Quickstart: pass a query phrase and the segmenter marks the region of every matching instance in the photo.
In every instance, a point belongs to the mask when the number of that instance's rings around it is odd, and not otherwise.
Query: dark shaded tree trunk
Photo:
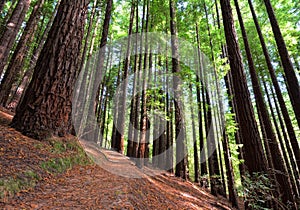
[[[42,33],[41,37],[39,40],[38,45],[34,50],[33,52],[30,60],[30,64],[23,77],[19,85],[14,94],[7,107],[13,111],[15,111],[16,108],[19,103],[22,99],[27,88],[31,78],[38,58],[42,50],[48,34],[50,30],[57,12],[59,6],[61,1],[59,0],[58,0],[56,4],[55,8],[50,19],[47,24],[47,25],[45,29]]]
[[[291,143],[297,163],[298,168],[300,168],[300,151],[298,143],[289,114],[286,106],[284,100],[277,78],[275,74],[275,71],[272,64],[266,45],[259,25],[255,11],[253,7],[252,2],[253,1],[249,0],[248,1],[253,18],[260,41],[263,51],[267,65],[271,78],[278,100],[283,116],[286,126],[290,139]]]
[[[176,142],[176,168],[175,175],[184,179],[187,179],[187,167],[186,152],[185,137],[184,139],[185,129],[183,115],[183,109],[181,99],[180,87],[178,78],[174,77],[173,82],[174,95],[175,115],[175,120]],[[172,74],[178,74],[180,71],[179,55],[178,48],[177,30],[176,25],[176,13],[175,4],[173,0],[169,0],[170,12],[170,26],[172,38],[171,42],[172,42]]]
[[[295,181],[294,180],[298,180],[299,178],[297,171],[295,174],[294,174],[292,169],[290,165],[294,165],[296,169],[296,167],[295,162],[290,148],[288,144],[287,146],[286,144],[287,150],[285,150],[285,145],[281,135],[275,114],[274,108],[272,104],[270,95],[265,81],[264,80],[263,75],[262,77],[263,85],[268,101],[268,102],[273,120],[274,125],[278,135],[277,135],[285,162],[285,166],[287,167],[288,173],[290,178],[293,191],[293,192],[295,196],[299,196],[298,189],[298,188]],[[287,135],[286,134],[284,130],[284,125],[283,127],[283,135],[286,143],[288,143]],[[278,113],[278,117],[282,124],[283,125],[282,119],[281,118],[280,113]],[[291,155],[292,158],[290,158],[291,162],[291,164],[289,162],[288,154],[292,154]],[[276,100],[275,103],[274,101],[276,107],[277,106],[275,110],[277,110],[278,106]],[[294,175],[295,175],[296,179],[294,179]]]
[[[291,61],[290,58],[287,48],[280,29],[276,18],[274,12],[273,8],[271,4],[270,0],[264,0],[264,1],[270,21],[275,39],[280,57],[287,81],[288,87],[288,91],[295,114],[298,123],[299,129],[300,127],[300,89],[298,80]]]
[[[170,173],[174,173],[173,164],[173,104],[171,99],[170,98],[169,92],[167,92],[166,97],[166,108],[167,116],[169,120],[167,122],[167,127],[166,132],[167,134],[166,139],[167,137],[166,144],[166,148],[167,152],[166,157],[166,167]],[[169,73],[170,71],[168,61],[168,57],[166,57],[165,65],[166,69],[166,73]],[[170,85],[169,80],[167,75],[166,78],[167,83],[166,85],[168,90],[170,89]],[[168,47],[166,47],[166,52],[168,52]]]
[[[276,196],[281,197],[282,201],[286,204],[289,202],[293,202],[293,195],[290,183],[290,181],[287,176],[287,170],[275,135],[265,102],[261,90],[258,77],[255,68],[247,36],[239,6],[237,0],[234,0],[242,33],[249,69],[255,98],[258,109],[261,116],[262,125],[266,134],[267,142],[266,140],[265,147],[266,152],[270,157],[269,161],[271,162],[270,166],[274,167],[274,171],[276,179],[279,185],[280,192],[277,193]]]
[[[193,146],[194,164],[195,183],[199,183],[199,161],[198,148],[197,144],[196,129],[194,113],[194,110],[192,104],[190,107],[191,114],[192,126],[193,145]],[[192,86],[190,83],[189,88],[189,99],[191,105],[193,102],[192,94],[193,92]]]
[[[9,97],[12,87],[16,82],[19,76],[21,75],[27,53],[28,53],[30,45],[33,40],[38,25],[38,21],[41,15],[41,9],[44,3],[44,0],[39,0],[34,7],[32,11],[29,19],[26,24],[26,26],[21,37],[9,63],[8,67],[1,82],[0,89],[0,105],[5,107]]]
[[[202,117],[201,98],[201,94],[204,95],[204,92],[202,80],[199,79],[199,76],[197,76],[196,80],[197,84],[196,88],[197,94],[198,113],[199,133],[199,140],[200,138],[199,146],[200,152],[201,157],[206,157],[205,156],[204,141],[203,122]],[[196,22],[196,28],[197,48],[197,54],[199,58],[198,71],[198,75],[202,75],[202,63],[200,47],[200,42],[198,25]],[[201,176],[205,176],[207,174],[207,170],[206,161],[204,161],[204,158],[203,159],[201,158],[200,161],[200,172]],[[202,102],[203,108],[205,108],[204,98],[203,100],[203,104]],[[201,186],[203,186],[204,185],[202,181],[200,181]],[[200,89],[200,83],[201,84],[202,92]],[[205,109],[204,109],[204,113],[205,113]]]
[[[6,27],[0,39],[0,75],[2,75],[4,69],[7,63],[11,49],[12,49],[14,42],[20,29],[25,17],[27,11],[30,5],[31,0],[19,0],[11,16],[6,25]]]
[[[130,125],[128,133],[128,139],[127,152],[127,156],[132,157],[133,147],[133,135],[134,133],[133,128],[133,124],[136,113],[134,112],[135,100],[136,88],[137,78],[137,74],[134,75],[133,88],[133,98],[131,103],[130,120]],[[133,26],[134,16],[135,11],[136,3],[135,1],[132,1],[131,5],[130,20],[129,27],[132,31]],[[135,49],[136,51],[137,49],[137,43],[134,44],[136,44]],[[136,73],[136,68],[134,68],[134,73]],[[136,65],[136,59],[133,61],[135,62],[134,65]],[[138,55],[135,55],[135,59],[136,57]],[[128,47],[130,47],[129,45]]]
[[[146,34],[142,36],[145,36],[145,44],[144,42],[145,50],[144,56],[143,71],[143,82],[142,86],[141,111],[140,132],[141,131],[139,148],[138,149],[138,156],[139,160],[138,161],[138,166],[143,168],[144,164],[144,156],[146,149],[146,140],[147,124],[148,120],[147,107],[147,94],[146,94],[148,83],[148,70],[149,66],[148,61],[148,38],[147,31],[148,33],[149,28],[149,24],[150,10],[149,12],[150,6],[150,2],[149,0],[145,0],[143,4],[146,4],[146,13],[145,30]]]
[[[140,98],[139,87],[140,89],[141,75],[140,77],[141,68],[140,68],[142,60],[141,61],[142,57],[141,55],[138,55],[138,38],[136,41],[136,49],[135,47],[136,53],[134,63],[134,67],[136,74],[135,73],[136,85],[136,89],[137,93],[134,96],[134,104],[133,111],[135,114],[133,125],[134,128],[136,128],[133,133],[133,142],[132,157],[137,157],[139,144],[139,133],[137,129],[139,125],[139,117]],[[139,29],[139,17],[138,0],[137,0],[136,13],[136,33],[138,33]],[[143,8],[142,28],[141,31],[143,30],[143,21],[145,12]]]
[[[12,121],[12,126],[26,135],[32,137],[39,139],[43,139],[54,135],[63,136],[71,132],[72,127],[71,125],[72,97],[75,82],[79,72],[79,63],[77,58],[80,54],[80,50],[84,32],[84,25],[88,0],[82,0],[70,3],[66,0],[63,0],[60,5],[55,19],[46,42],[36,65],[32,80],[26,92],[23,100],[18,107],[16,114]]]
[[[250,94],[248,89],[245,75],[242,60],[239,46],[233,20],[232,11],[229,0],[220,0],[223,19],[223,23],[224,27],[227,46],[229,60],[231,69],[233,89],[234,96],[233,100],[234,100],[237,107],[237,115],[239,123],[240,132],[243,139],[243,143],[245,148],[245,155],[244,153],[245,164],[250,174],[254,172],[262,172],[266,171],[266,160],[264,155],[262,146],[257,125],[255,120],[254,113],[250,98]]]

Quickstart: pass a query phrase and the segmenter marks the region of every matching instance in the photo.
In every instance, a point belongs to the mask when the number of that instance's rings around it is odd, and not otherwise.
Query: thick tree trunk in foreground
[[[4,31],[1,37],[0,42],[0,77],[3,72],[5,66],[8,60],[11,48],[13,47],[13,45],[18,33],[24,19],[27,11],[29,7],[31,0],[19,0],[19,1],[14,10],[13,13],[7,23]]]
[[[243,143],[245,148],[245,152],[244,156],[245,162],[247,169],[250,173],[257,172],[262,172],[266,171],[266,160],[263,151],[259,134],[258,128],[255,120],[254,113],[250,98],[250,94],[248,89],[245,75],[242,60],[239,46],[233,20],[232,11],[229,0],[220,0],[221,4],[222,14],[227,46],[228,53],[231,70],[234,96],[233,100],[236,102],[237,109],[236,110],[239,121],[239,126],[241,135],[243,139]]]
[[[79,60],[80,50],[84,32],[84,26],[88,1],[89,0],[72,1],[72,3],[66,0],[63,0],[58,10],[56,18],[50,31],[46,42],[36,65],[32,80],[26,92],[23,100],[18,107],[16,114],[12,121],[12,126],[26,135],[34,138],[41,139],[54,135],[63,136],[71,132],[71,121],[72,97],[74,85],[76,81],[79,69]]]

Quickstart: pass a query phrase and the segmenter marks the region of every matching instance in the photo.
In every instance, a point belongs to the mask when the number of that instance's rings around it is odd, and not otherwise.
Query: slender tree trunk
[[[88,2],[87,0],[82,0],[70,3],[66,0],[63,0],[60,6],[47,40],[42,51],[37,63],[32,80],[25,94],[24,99],[18,109],[15,116],[12,121],[12,126],[26,135],[32,137],[39,139],[43,139],[54,135],[63,136],[71,132],[70,118],[72,106],[72,97],[74,85],[77,78],[79,66],[78,59],[84,32],[85,13]],[[65,46],[63,49],[61,45]]]
[[[14,111],[15,111],[17,106],[20,102],[22,99],[27,88],[33,73],[37,60],[42,50],[48,34],[50,30],[57,12],[58,8],[60,4],[60,0],[58,0],[56,4],[56,6],[49,21],[48,22],[46,27],[42,34],[37,47],[34,50],[30,60],[30,64],[23,77],[18,88],[16,90],[14,95],[10,101],[8,105],[8,108],[13,110]]]
[[[270,0],[264,0],[264,1],[270,21],[275,39],[280,57],[287,81],[288,85],[288,91],[295,114],[298,123],[299,129],[300,127],[300,91],[299,82],[298,80],[291,61],[290,58],[287,48],[280,29],[276,18],[274,12],[273,8],[271,4]]]
[[[289,162],[289,159],[287,155],[290,152],[286,152],[285,147],[279,128],[273,107],[272,105],[271,98],[268,91],[266,84],[266,83],[262,77],[264,89],[267,97],[269,106],[271,111],[271,113],[273,120],[274,125],[276,129],[278,138],[282,152],[285,161],[285,165],[287,168],[288,172],[291,182],[292,187],[294,194],[294,195],[299,196],[298,190],[296,184],[296,183],[294,180],[294,175],[293,171]],[[287,138],[287,137],[284,131],[284,138]],[[295,166],[294,160],[292,158],[291,160]],[[296,180],[299,179],[298,175],[296,179]],[[288,142],[288,140],[286,139],[287,144]],[[281,121],[283,120],[281,119],[280,119]],[[297,174],[298,173],[294,174],[297,175]],[[282,116],[277,116],[280,117]]]
[[[187,171],[186,148],[184,134],[185,132],[183,114],[183,109],[181,100],[180,87],[178,79],[174,77],[173,81],[173,85],[175,100],[174,98],[175,110],[175,119],[176,141],[176,168],[175,175],[184,179],[187,179]],[[179,55],[178,48],[178,41],[177,36],[176,21],[175,4],[173,0],[169,0],[170,12],[170,26],[172,38],[171,43],[172,41],[172,73],[178,74],[180,71]]]
[[[173,126],[173,106],[172,101],[170,98],[169,92],[167,92],[166,97],[166,110],[169,121],[168,119],[167,124],[167,131],[166,129],[167,135],[167,141],[166,146],[167,152],[166,163],[166,167],[170,173],[173,173],[174,172],[173,167]],[[168,61],[168,57],[166,57],[165,65],[166,69],[166,73],[168,73],[170,72]],[[166,75],[166,79],[167,83],[166,82],[167,90],[171,89],[170,88],[169,78],[167,74]],[[166,52],[168,52],[168,47],[166,44]]]
[[[146,148],[146,141],[147,123],[148,119],[147,112],[147,97],[146,93],[148,84],[148,60],[148,37],[147,33],[149,29],[149,21],[150,13],[149,9],[150,2],[149,0],[145,0],[143,4],[146,4],[146,11],[147,11],[146,15],[145,30],[146,34],[141,36],[145,36],[145,51],[144,55],[143,76],[142,94],[141,113],[141,118],[140,127],[141,133],[140,138],[140,142],[138,150],[138,156],[139,160],[138,164],[139,168],[144,166],[144,156]]]
[[[15,40],[23,22],[27,11],[30,5],[31,0],[19,0],[18,3],[15,8],[12,15],[6,25],[6,28],[3,33],[0,39],[0,75],[2,75],[5,66],[6,66],[9,56],[11,50],[13,46]]]
[[[228,137],[226,134],[225,130],[224,129],[223,136],[223,145],[225,160],[226,169],[227,179],[228,185],[229,199],[232,204],[232,206],[238,208],[238,200],[237,193],[235,188],[235,184],[234,173],[232,165],[231,156],[229,145]]]
[[[29,19],[24,30],[22,35],[14,52],[11,59],[0,86],[0,105],[4,106],[5,107],[9,97],[12,87],[16,82],[22,71],[25,60],[26,54],[27,53],[30,46],[29,46],[33,40],[38,25],[38,21],[41,15],[41,8],[43,7],[44,1],[45,0],[39,0],[34,7],[32,11]]]
[[[139,133],[137,129],[139,125],[139,116],[138,112],[140,104],[140,92],[139,94],[141,77],[140,74],[141,70],[140,65],[141,67],[141,62],[142,56],[140,55],[138,55],[138,40],[137,38],[135,45],[136,43],[135,51],[136,49],[136,53],[134,63],[134,68],[136,73],[135,74],[136,86],[135,90],[138,92],[135,94],[134,95],[134,104],[133,111],[135,114],[133,123],[134,131],[132,135],[133,142],[132,157],[137,157],[137,152],[139,145]],[[136,33],[140,32],[139,31],[139,10],[138,3],[139,1],[137,0],[136,4]],[[143,12],[142,26],[143,28],[144,10]],[[139,45],[142,46],[142,43]]]
[[[259,134],[258,128],[255,120],[254,113],[250,98],[250,94],[248,89],[245,75],[242,60],[239,46],[233,20],[232,11],[229,0],[220,0],[221,6],[226,40],[229,59],[231,70],[233,86],[234,98],[237,108],[237,114],[239,121],[239,126],[241,135],[243,139],[243,143],[245,148],[245,154],[244,158],[247,169],[251,174],[254,172],[262,172],[266,171],[266,160],[263,151]]]
[[[259,112],[261,116],[262,125],[265,129],[267,139],[265,146],[267,154],[271,157],[270,161],[274,168],[274,172],[278,183],[280,192],[278,192],[277,196],[281,197],[284,203],[287,204],[288,201],[293,203],[293,195],[290,183],[290,181],[287,176],[287,170],[282,157],[280,150],[272,125],[268,112],[267,108],[264,102],[264,98],[262,94],[259,82],[258,76],[257,76],[247,36],[239,6],[237,0],[234,0],[235,4],[243,37],[244,44],[248,62],[250,74],[256,102]]]
[[[253,18],[259,37],[260,41],[263,51],[267,64],[268,68],[276,94],[277,95],[280,106],[285,122],[288,132],[292,146],[296,159],[298,168],[300,168],[300,151],[296,136],[293,127],[291,120],[289,116],[287,108],[285,104],[277,78],[275,74],[275,70],[274,69],[269,55],[267,49],[261,30],[251,0],[248,0],[248,1]]]
[[[133,4],[131,9],[130,16],[130,23],[129,27],[128,32],[129,37],[127,41],[126,57],[124,62],[123,77],[123,82],[124,88],[120,94],[120,109],[118,109],[118,127],[116,135],[116,139],[115,141],[116,143],[115,148],[118,152],[122,153],[124,152],[124,148],[125,134],[124,135],[125,129],[125,120],[126,108],[127,88],[127,79],[130,61],[131,49],[131,38],[133,25],[134,11],[134,6]]]
[[[115,121],[116,123],[118,119],[118,115],[119,113],[115,111],[114,112],[113,119],[114,121],[112,131],[111,143],[111,147],[112,149],[116,148],[116,140],[117,130],[116,125]],[[119,62],[118,68],[117,79],[117,86],[119,86],[121,79],[122,75],[121,74],[121,63],[123,62]],[[117,107],[119,106],[119,98],[116,98],[115,102],[116,103],[112,106]],[[119,57],[121,59],[122,57],[123,49],[121,49]]]
[[[193,144],[194,166],[195,182],[198,183],[199,183],[199,158],[197,144],[196,130],[195,121],[193,105],[191,105],[190,105],[191,116],[192,124],[192,128]],[[189,88],[189,98],[190,104],[194,103],[193,102],[192,93],[193,93],[192,86],[190,83]]]
[[[201,95],[202,92],[202,97],[204,92],[203,93],[204,88],[203,85],[202,80],[199,79],[199,77],[198,75],[196,79],[197,85],[196,87],[197,91],[197,95],[198,111],[198,115],[199,131],[200,143],[199,147],[200,149],[201,157],[206,157],[205,156],[204,141],[203,122],[202,117],[201,100]],[[200,47],[200,41],[199,34],[198,25],[196,22],[196,29],[197,47],[197,51],[199,59],[199,66],[198,71],[199,75],[202,75],[202,63]],[[200,160],[201,176],[205,176],[207,174],[207,170],[206,161],[204,161],[204,158],[203,159],[203,161],[202,158]],[[204,98],[202,98],[203,99],[202,106],[203,104],[203,108],[205,108]],[[200,83],[201,85],[202,91],[201,93],[200,90]],[[203,182],[201,180],[200,184],[203,186]],[[202,110],[204,110],[204,114],[205,113],[205,109]]]
[[[80,60],[81,60],[80,68],[82,71],[85,62],[86,56],[87,55],[89,46],[93,45],[93,40],[90,44],[90,38],[92,34],[91,34],[94,21],[94,19],[96,16],[96,9],[98,1],[99,0],[95,0],[93,4],[93,5],[90,17],[88,23],[89,21],[89,23],[85,38],[85,43],[83,49],[82,56]],[[95,27],[95,31],[96,31],[98,24],[100,19],[98,17],[97,22]],[[92,55],[90,54],[89,54],[87,60]],[[94,32],[94,37],[93,35],[92,40],[94,39],[95,35],[95,33]],[[85,77],[83,76],[83,78],[87,78]]]
[[[133,88],[133,99],[131,103],[130,120],[130,127],[128,133],[128,139],[127,152],[127,156],[132,157],[133,143],[133,124],[134,118],[136,114],[133,110],[134,110],[135,102],[136,87],[136,83],[137,75],[136,74],[134,75]],[[129,27],[133,28],[134,14],[135,12],[136,2],[133,0],[131,4],[130,20]],[[137,43],[135,43],[135,49],[137,53]],[[134,73],[137,73],[136,72],[136,68],[134,68]],[[136,58],[135,61],[136,63]]]

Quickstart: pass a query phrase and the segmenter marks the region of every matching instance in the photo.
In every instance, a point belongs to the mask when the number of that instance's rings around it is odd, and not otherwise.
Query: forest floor
[[[108,150],[98,151],[88,145],[83,145],[89,155],[94,152],[93,159],[109,165],[120,160],[129,164],[119,164],[119,170],[141,175],[142,178],[128,178],[111,173],[96,164],[88,158],[85,152],[74,137],[61,139],[55,138],[39,141],[26,137],[9,126],[13,114],[1,108],[0,113],[0,209],[144,209],[210,209],[233,209],[228,201],[222,197],[213,197],[208,190],[200,187],[188,181],[184,181],[166,172],[156,176],[147,175],[133,164],[127,158]],[[148,172],[157,173],[154,169],[147,168]]]

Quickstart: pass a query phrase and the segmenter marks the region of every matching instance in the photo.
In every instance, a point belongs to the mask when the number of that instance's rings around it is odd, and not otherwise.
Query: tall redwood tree
[[[26,135],[34,138],[41,139],[54,135],[63,136],[71,131],[71,122],[72,96],[74,87],[79,71],[79,59],[81,46],[84,33],[84,27],[86,15],[86,9],[90,0],[84,0],[72,1],[62,0],[55,19],[43,49],[39,58],[30,84],[25,94],[24,98],[18,106],[16,114],[12,122],[12,126]]]

